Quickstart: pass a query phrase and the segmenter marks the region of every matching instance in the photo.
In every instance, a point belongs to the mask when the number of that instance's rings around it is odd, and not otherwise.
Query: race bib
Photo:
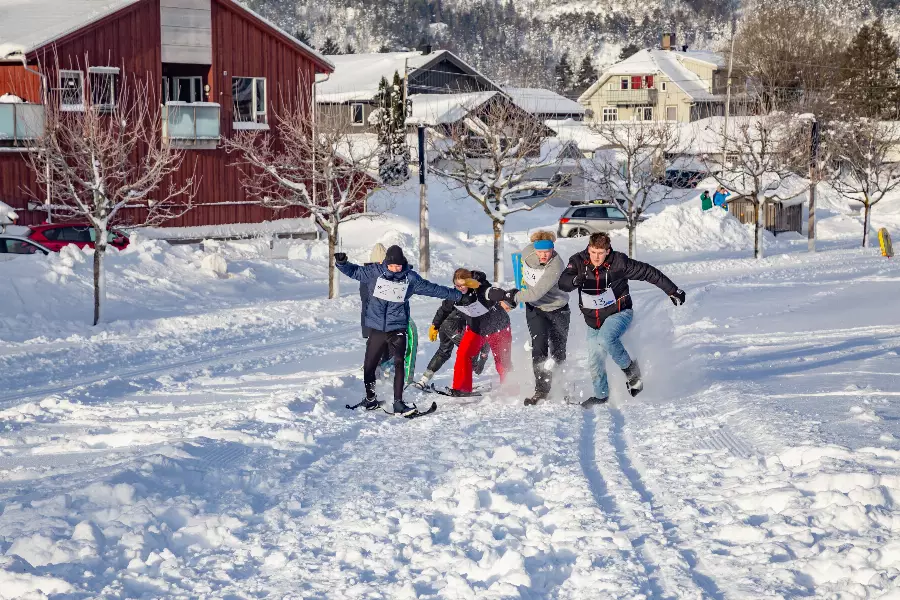
[[[596,295],[581,294],[582,306],[585,308],[595,310],[602,310],[616,303],[615,295],[612,288],[607,288],[602,294]]]
[[[467,316],[473,318],[480,317],[489,312],[489,309],[479,302],[477,301],[468,305],[456,305],[456,309]]]
[[[390,281],[380,276],[376,284],[373,296],[386,301],[402,303],[406,301],[406,296],[409,285],[407,281],[401,282]]]
[[[535,286],[540,278],[544,274],[544,270],[534,269],[526,265],[523,265],[523,280],[527,286]]]

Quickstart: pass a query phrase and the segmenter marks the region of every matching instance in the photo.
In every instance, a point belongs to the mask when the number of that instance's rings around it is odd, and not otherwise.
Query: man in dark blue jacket
[[[389,349],[394,361],[394,412],[405,416],[415,412],[415,408],[405,404],[402,399],[405,382],[404,358],[407,340],[407,328],[410,317],[409,298],[413,295],[422,295],[445,299],[459,300],[463,295],[457,290],[438,285],[424,279],[410,267],[400,247],[395,245],[388,248],[383,263],[363,266],[348,263],[346,253],[335,254],[336,267],[345,275],[362,283],[375,282],[373,290],[366,307],[365,324],[369,331],[364,362],[364,381],[366,392],[366,402],[362,405],[370,411],[380,406],[375,393],[376,371],[385,347]]]

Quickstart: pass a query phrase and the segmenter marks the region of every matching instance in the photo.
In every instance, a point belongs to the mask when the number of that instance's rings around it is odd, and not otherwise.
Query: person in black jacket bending
[[[466,396],[471,394],[473,387],[473,359],[487,342],[494,356],[494,362],[502,384],[512,369],[511,358],[512,337],[509,317],[502,302],[491,301],[485,296],[490,284],[485,273],[458,268],[454,274],[454,284],[457,290],[463,294],[462,299],[455,302],[455,309],[463,314],[467,325],[457,352],[451,394],[455,396]]]
[[[420,388],[424,389],[435,375],[451,357],[455,346],[459,346],[467,326],[465,315],[456,309],[456,302],[448,299],[443,301],[436,312],[429,330],[429,340],[433,342],[440,340],[439,345],[422,376],[415,385]],[[489,345],[485,342],[473,362],[473,373],[480,375],[484,368],[489,353]]]
[[[667,294],[676,306],[685,303],[685,293],[659,270],[645,263],[633,260],[624,254],[612,250],[609,236],[603,232],[592,234],[587,248],[571,257],[559,280],[560,289],[567,292],[578,290],[579,305],[587,324],[588,359],[593,381],[593,396],[580,404],[585,407],[607,402],[609,394],[608,382],[605,365],[607,354],[626,373],[628,390],[634,396],[643,388],[638,363],[630,358],[620,339],[633,320],[633,308],[628,284],[628,280],[642,280],[657,286]]]

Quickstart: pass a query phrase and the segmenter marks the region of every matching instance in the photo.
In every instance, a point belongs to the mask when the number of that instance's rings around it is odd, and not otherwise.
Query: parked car
[[[573,207],[566,210],[559,220],[558,237],[566,237],[571,238],[585,236],[598,232],[604,232],[626,228],[626,216],[614,205],[590,205]],[[638,220],[643,221],[644,216]]]
[[[41,254],[45,255],[49,254],[50,250],[40,244],[22,236],[5,234],[0,234],[0,260],[5,260],[10,258],[14,255],[26,255]]]
[[[51,251],[58,252],[66,245],[73,244],[81,248],[87,247],[94,248],[95,234],[93,227],[85,223],[55,223],[30,226],[30,231],[27,237],[31,240],[37,242]],[[129,243],[127,235],[120,230],[113,229],[108,232],[108,244],[120,250],[127,247]]]

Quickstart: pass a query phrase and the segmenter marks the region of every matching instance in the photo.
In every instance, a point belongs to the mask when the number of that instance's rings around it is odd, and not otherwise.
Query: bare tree
[[[857,119],[853,121],[834,125],[834,133],[838,166],[832,184],[837,191],[847,199],[861,203],[864,215],[862,246],[867,248],[871,208],[900,186],[900,165],[897,161],[897,153],[900,148],[900,129],[895,122],[882,122],[865,119]]]
[[[430,155],[436,159],[430,168],[432,172],[460,185],[492,222],[493,239],[494,281],[498,283],[504,280],[504,231],[506,222],[511,214],[532,210],[544,203],[569,181],[567,176],[559,176],[563,159],[558,147],[548,148],[544,141],[552,132],[538,119],[498,95],[480,106],[469,105],[461,107],[464,116],[457,121],[437,127],[430,139]]]
[[[754,257],[758,259],[764,256],[764,211],[768,202],[792,199],[808,190],[809,181],[796,173],[799,169],[794,148],[806,130],[801,121],[785,113],[775,113],[758,116],[748,116],[736,117],[729,122],[727,132],[723,124],[715,131],[728,158],[720,170],[710,168],[714,178],[731,193],[728,202],[741,200],[749,202],[753,206],[755,215]]]
[[[685,146],[676,123],[664,121],[633,121],[629,122],[604,122],[592,125],[591,129],[606,140],[606,148],[596,152],[594,158],[585,169],[584,178],[599,185],[602,198],[612,201],[625,216],[629,237],[629,257],[635,257],[637,241],[636,230],[642,216],[651,207],[673,197],[675,190],[660,183],[665,170],[665,161],[677,156]]]
[[[357,134],[346,111],[319,112],[314,127],[307,104],[302,102],[293,106],[284,103],[276,119],[277,135],[248,131],[225,141],[227,152],[238,154],[237,163],[244,173],[244,183],[250,195],[258,199],[261,205],[278,210],[293,207],[305,209],[327,235],[329,248],[329,299],[335,298],[339,295],[337,274],[334,258],[339,239],[340,224],[360,216],[366,206],[366,199],[378,183],[370,173],[378,170],[378,146],[365,136]]]
[[[35,152],[25,153],[40,186],[50,187],[55,210],[63,216],[89,221],[93,229],[95,250],[93,264],[94,286],[94,326],[100,322],[105,301],[105,280],[103,262],[110,238],[110,228],[117,225],[126,226],[130,229],[156,225],[182,215],[191,208],[197,182],[193,171],[176,182],[175,173],[183,169],[184,153],[163,136],[161,106],[155,85],[139,76],[121,76],[87,77],[81,90],[71,88],[51,94],[45,107],[46,117],[44,133],[34,142]],[[83,72],[90,72],[86,63]]]

